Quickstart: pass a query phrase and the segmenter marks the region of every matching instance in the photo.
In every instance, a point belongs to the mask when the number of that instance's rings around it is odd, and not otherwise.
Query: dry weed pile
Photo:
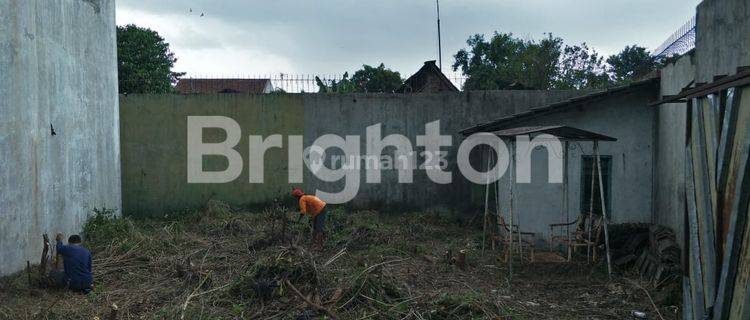
[[[369,211],[349,212],[339,209],[329,211],[327,248],[322,252],[309,251],[310,226],[307,220],[297,223],[295,213],[277,203],[259,213],[239,212],[222,203],[213,201],[202,211],[162,220],[115,219],[100,211],[85,227],[86,246],[94,253],[95,291],[88,295],[38,288],[28,283],[26,272],[0,280],[0,318],[7,319],[205,319],[398,319],[625,318],[635,309],[652,313],[651,305],[641,292],[619,279],[609,283],[599,269],[572,264],[563,272],[559,266],[518,266],[519,273],[509,284],[504,267],[492,252],[480,258],[481,228],[463,226],[434,214],[419,213],[391,216]],[[442,255],[447,249],[468,251],[468,269],[463,271],[443,261]],[[664,306],[661,314],[676,318],[675,307]]]

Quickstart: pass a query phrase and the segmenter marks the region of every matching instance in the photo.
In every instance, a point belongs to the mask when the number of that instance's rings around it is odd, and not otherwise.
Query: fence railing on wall
[[[211,75],[207,76],[201,75],[186,75],[182,79],[214,79],[217,81],[225,81],[230,82],[239,79],[269,79],[274,90],[292,93],[314,93],[319,92],[319,87],[316,80],[317,76],[324,84],[329,85],[333,82],[340,82],[342,79],[342,75],[326,74],[290,74],[278,73],[276,74],[266,74],[222,76]],[[466,80],[466,76],[456,75],[447,75],[448,79],[458,88],[461,89]]]

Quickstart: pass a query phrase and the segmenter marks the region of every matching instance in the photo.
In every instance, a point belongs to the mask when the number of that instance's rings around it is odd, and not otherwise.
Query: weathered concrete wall
[[[570,96],[571,92],[509,91],[483,92],[419,94],[410,96],[396,95],[355,95],[351,96],[329,95],[305,95],[305,119],[310,122],[305,127],[305,145],[311,145],[316,138],[327,133],[334,133],[341,136],[350,135],[365,135],[365,128],[382,122],[382,137],[392,134],[401,134],[409,138],[417,153],[425,149],[416,146],[416,136],[425,134],[425,124],[440,120],[440,134],[452,135],[452,147],[443,149],[447,152],[448,169],[452,174],[452,184],[439,184],[432,182],[423,170],[415,170],[412,184],[397,183],[399,174],[395,170],[383,172],[382,183],[366,184],[363,176],[358,195],[349,205],[358,207],[391,206],[405,210],[430,208],[440,210],[469,210],[481,204],[467,201],[471,194],[470,184],[460,173],[456,164],[456,150],[464,138],[457,133],[462,129],[506,115],[524,110],[529,107],[542,105]],[[343,189],[345,181],[325,182],[318,179],[306,179],[306,186],[310,189],[319,189],[329,192],[337,192]],[[392,155],[393,149],[387,150],[383,154]],[[417,163],[424,163],[423,157]],[[320,124],[311,123],[321,120]],[[364,137],[361,144],[365,145]]]
[[[0,156],[0,276],[25,267],[26,260],[37,261],[40,255],[42,233],[78,233],[93,207],[121,208],[120,179],[115,23],[115,6],[113,0],[84,1],[80,0],[0,0]],[[56,134],[51,135],[51,125]]]
[[[514,126],[566,125],[614,137],[619,140],[614,142],[600,142],[600,156],[611,156],[612,169],[610,198],[612,211],[607,213],[614,223],[639,222],[652,222],[652,200],[654,159],[655,155],[654,135],[656,128],[656,109],[647,105],[656,98],[657,89],[651,90],[639,90],[593,102],[584,107],[579,107],[549,114],[539,118],[518,122]],[[583,155],[593,155],[593,142],[569,142],[568,157],[568,211],[563,210],[563,184],[548,184],[548,151],[544,148],[535,149],[532,153],[531,183],[515,183],[514,188],[514,210],[523,231],[535,232],[539,240],[545,241],[549,232],[549,224],[571,221],[581,213],[589,211],[589,199],[581,200]],[[500,194],[501,212],[507,217],[509,198],[507,174],[500,181]],[[558,160],[562,157],[558,154],[553,154]]]
[[[428,181],[424,171],[415,170],[413,184],[398,184],[396,170],[383,172],[381,184],[365,183],[365,172],[360,173],[361,187],[357,195],[348,205],[357,206],[397,207],[406,210],[410,208],[461,210],[480,204],[467,201],[470,191],[455,165],[455,150],[462,139],[456,133],[461,129],[527,108],[565,99],[582,94],[574,91],[496,91],[483,92],[403,95],[393,94],[300,94],[255,96],[238,94],[149,96],[145,95],[130,95],[121,97],[120,106],[122,121],[123,206],[125,214],[142,215],[159,215],[204,205],[208,199],[219,199],[235,205],[248,205],[268,202],[276,198],[288,199],[288,135],[304,135],[304,147],[323,134],[361,135],[361,154],[365,153],[365,128],[382,122],[382,136],[395,133],[405,135],[416,148],[416,136],[425,134],[425,123],[440,120],[442,134],[453,134],[453,147],[446,149],[455,184],[438,185]],[[248,183],[247,167],[237,180],[222,184],[188,184],[186,176],[186,117],[191,115],[227,116],[238,122],[242,130],[242,138],[237,149],[248,166],[247,135],[283,134],[283,148],[268,149],[265,158],[266,181],[262,184]],[[344,182],[323,182],[311,176],[309,170],[305,170],[304,189],[309,192],[319,189],[329,192],[338,192]],[[226,159],[206,156],[204,165],[218,170],[226,168]],[[383,154],[393,153],[389,147]]]
[[[740,66],[750,66],[750,2],[746,0],[705,0],[697,6],[697,19],[695,56],[696,60],[696,82],[711,82],[715,75],[730,75],[736,73],[736,68]]]
[[[676,233],[676,239],[681,245],[683,238],[683,229],[685,210],[684,194],[686,129],[687,119],[687,107],[685,103],[672,103],[658,106],[656,178],[655,199],[655,223],[672,228]],[[660,96],[673,95],[678,93],[693,80],[695,71],[693,55],[685,55],[677,61],[666,66],[661,71]]]
[[[267,202],[286,194],[290,190],[287,180],[288,135],[303,135],[304,125],[302,100],[300,95],[257,95],[213,94],[209,95],[129,95],[120,97],[121,123],[123,209],[125,213],[141,216],[154,216],[202,206],[210,199],[222,200],[235,205],[243,205]],[[187,116],[223,116],[231,118],[239,124],[242,131],[241,139],[236,149],[243,156],[243,174],[232,182],[219,184],[187,183]],[[265,184],[250,184],[248,177],[248,135],[260,135],[266,137],[273,134],[284,135],[283,148],[269,149],[265,155]],[[204,160],[204,170],[224,170],[227,166],[227,158],[206,156]],[[221,131],[204,130],[204,142],[219,142],[227,138]]]

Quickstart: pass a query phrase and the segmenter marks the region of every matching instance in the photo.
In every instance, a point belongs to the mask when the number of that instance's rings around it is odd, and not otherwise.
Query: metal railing
[[[234,75],[228,76],[209,75],[209,76],[194,74],[196,75],[188,75],[181,77],[184,79],[213,79],[230,81],[238,79],[269,79],[274,90],[292,93],[315,93],[319,92],[319,88],[315,78],[319,77],[322,82],[329,85],[334,81],[339,83],[342,79],[342,75],[326,74],[292,74],[278,73],[276,74]],[[446,76],[457,88],[461,89],[467,77],[455,74]]]

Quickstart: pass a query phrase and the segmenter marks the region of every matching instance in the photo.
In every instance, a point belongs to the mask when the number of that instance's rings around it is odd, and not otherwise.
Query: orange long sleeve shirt
[[[303,195],[299,200],[300,214],[308,214],[312,218],[318,215],[323,209],[326,205],[326,202],[322,201],[322,200],[315,196],[309,195]]]

